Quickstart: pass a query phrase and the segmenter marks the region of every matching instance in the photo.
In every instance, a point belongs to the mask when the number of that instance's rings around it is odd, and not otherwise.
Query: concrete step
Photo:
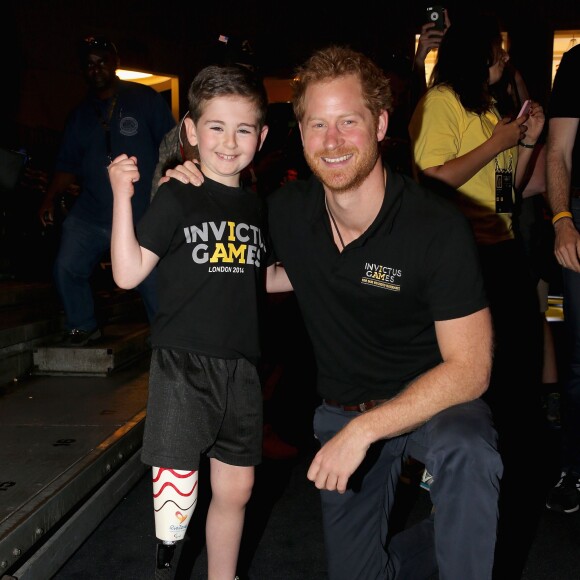
[[[101,338],[82,347],[65,347],[55,344],[38,347],[33,350],[33,360],[32,375],[45,375],[106,376],[126,366],[139,358],[149,354],[150,350],[149,337],[149,325],[145,323],[110,324],[103,329],[104,334]]]
[[[25,378],[33,372],[35,363],[33,357],[34,350],[50,345],[55,345],[64,335],[64,317],[59,299],[52,284],[39,282],[32,283],[13,281],[0,281],[0,385],[16,382]],[[141,352],[142,346],[134,335],[134,328],[127,329],[129,336],[127,345],[123,346],[119,344],[122,340],[118,333],[123,331],[115,327],[126,322],[137,323],[144,323],[146,316],[140,296],[136,291],[126,291],[115,288],[102,288],[95,293],[95,306],[98,317],[106,326],[114,326],[105,332],[110,335],[113,351],[104,357],[99,366],[99,374],[111,372],[102,368],[114,369],[130,361],[136,351]],[[83,372],[89,372],[85,367],[81,367]]]

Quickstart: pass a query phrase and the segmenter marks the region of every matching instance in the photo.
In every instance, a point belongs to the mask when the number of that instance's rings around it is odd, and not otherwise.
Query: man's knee
[[[444,461],[448,464],[451,460],[458,469],[462,466],[469,468],[476,466],[484,472],[491,474],[501,475],[502,469],[502,463],[497,447],[497,434],[494,428],[489,407],[482,401],[475,401],[451,408],[439,414],[435,420],[439,423],[432,430],[430,454],[438,464]]]

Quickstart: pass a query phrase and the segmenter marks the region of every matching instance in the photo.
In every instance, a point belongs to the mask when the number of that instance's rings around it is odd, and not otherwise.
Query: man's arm
[[[266,277],[266,289],[268,293],[288,292],[294,290],[285,269],[280,263],[274,263],[267,268]]]
[[[135,157],[129,157],[123,153],[115,159],[108,169],[114,198],[113,203],[113,213],[111,247],[111,260],[114,280],[121,289],[132,289],[143,281],[156,265],[159,259],[154,253],[140,246],[135,235],[132,212],[131,199],[134,194],[134,184],[140,178]]]
[[[370,445],[378,440],[390,438],[409,432],[426,422],[436,414],[455,405],[476,399],[486,391],[489,384],[492,363],[493,337],[490,310],[486,308],[467,316],[435,323],[437,338],[443,362],[420,376],[398,395],[385,403],[357,417],[350,422],[318,451],[310,467],[307,476],[319,488],[344,493],[350,477],[362,462]]]
[[[572,153],[579,124],[579,118],[552,118],[549,122],[548,134],[546,148],[546,179],[549,202],[554,215],[564,211],[570,211],[570,194],[572,163]],[[572,219],[563,218],[554,223],[555,235],[554,253],[560,265],[580,273],[580,234],[576,228]]]

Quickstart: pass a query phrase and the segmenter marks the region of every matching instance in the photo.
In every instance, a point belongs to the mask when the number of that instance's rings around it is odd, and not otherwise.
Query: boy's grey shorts
[[[182,470],[198,470],[202,452],[227,464],[238,466],[252,466],[260,463],[262,450],[262,395],[260,381],[256,367],[245,359],[222,359],[203,356],[185,351],[155,348],[152,353],[150,370],[148,399],[141,459],[145,464]]]

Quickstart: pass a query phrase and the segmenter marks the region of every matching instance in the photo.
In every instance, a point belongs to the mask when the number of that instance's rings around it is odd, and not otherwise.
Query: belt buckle
[[[374,406],[372,403],[372,401],[368,402],[365,402],[358,404],[358,408],[361,413],[363,413],[365,412]]]

